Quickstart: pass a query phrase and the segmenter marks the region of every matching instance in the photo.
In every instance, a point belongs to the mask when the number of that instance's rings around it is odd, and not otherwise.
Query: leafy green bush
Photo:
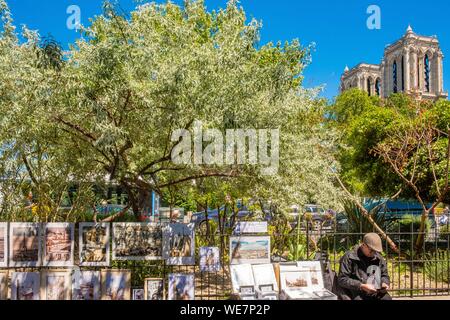
[[[443,225],[445,226],[441,226],[439,230],[439,238],[446,241],[450,240],[450,225]]]
[[[374,228],[362,211],[352,200],[344,199],[341,201],[344,208],[344,213],[348,220],[348,233],[363,234],[374,232]],[[391,219],[387,218],[383,211],[383,207],[379,205],[374,201],[367,201],[363,204],[369,213],[369,214],[373,220],[381,229],[386,230],[391,223]]]
[[[323,250],[326,250],[335,247],[339,250],[348,250],[361,241],[364,234],[372,232],[375,232],[374,227],[369,221],[369,219],[365,216],[360,208],[352,201],[348,199],[343,199],[341,202],[344,209],[344,214],[347,220],[346,230],[338,230],[338,234],[331,237],[325,236],[320,240],[320,244]],[[383,211],[383,206],[379,205],[377,201],[365,201],[363,204],[366,209],[373,220],[381,229],[386,230],[392,224],[392,220],[386,217]]]
[[[428,278],[434,281],[439,282],[450,283],[450,255],[448,251],[438,251],[434,253],[429,253],[425,255],[426,262],[424,264],[424,272]]]
[[[404,242],[409,242],[412,240],[414,244],[417,239],[420,230],[421,220],[421,215],[404,215],[400,220],[396,221],[392,227],[391,231],[399,234],[394,237],[396,241],[397,240],[401,240]],[[425,225],[425,233],[429,232],[431,225],[429,220],[426,220]]]

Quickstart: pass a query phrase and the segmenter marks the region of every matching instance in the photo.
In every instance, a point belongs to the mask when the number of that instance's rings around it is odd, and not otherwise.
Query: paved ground
[[[398,298],[394,298],[394,300],[406,300],[404,301],[412,300],[410,301],[417,300],[449,300],[450,302],[450,296],[435,296],[433,297],[418,297],[410,298],[404,297]]]

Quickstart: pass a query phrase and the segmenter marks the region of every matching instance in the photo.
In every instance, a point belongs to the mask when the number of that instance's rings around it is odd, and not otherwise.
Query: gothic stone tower
[[[418,35],[414,33],[411,27],[408,27],[406,34],[399,40],[393,44],[386,47],[381,65],[360,64],[351,70],[347,68],[341,78],[341,92],[350,88],[356,87],[367,92],[370,95],[377,95],[386,98],[391,94],[403,92],[412,96],[419,100],[425,99],[432,100],[436,100],[440,98],[447,98],[448,94],[443,90],[443,55],[436,37],[427,37]]]

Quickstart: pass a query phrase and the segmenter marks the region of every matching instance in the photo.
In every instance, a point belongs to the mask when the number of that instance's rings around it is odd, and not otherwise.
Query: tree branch
[[[384,240],[385,239],[390,247],[394,252],[399,253],[399,251],[396,245],[385,232],[385,231],[381,229],[378,225],[373,219],[369,212],[367,210],[350,192],[345,186],[338,174],[334,174],[341,187],[348,196],[355,204],[361,211],[371,224],[381,236]],[[400,195],[401,190],[395,195],[396,196]]]

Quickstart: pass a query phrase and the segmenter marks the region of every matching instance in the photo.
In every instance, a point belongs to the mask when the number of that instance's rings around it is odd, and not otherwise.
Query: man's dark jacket
[[[365,284],[367,282],[368,276],[366,272],[368,267],[372,265],[380,266],[381,272],[381,283],[384,283],[390,286],[390,280],[385,259],[378,253],[376,253],[374,258],[368,258],[364,256],[359,246],[356,246],[355,248],[348,252],[341,258],[339,275],[338,276],[338,284],[343,293],[352,299],[357,296],[366,295],[360,288],[361,284]]]

